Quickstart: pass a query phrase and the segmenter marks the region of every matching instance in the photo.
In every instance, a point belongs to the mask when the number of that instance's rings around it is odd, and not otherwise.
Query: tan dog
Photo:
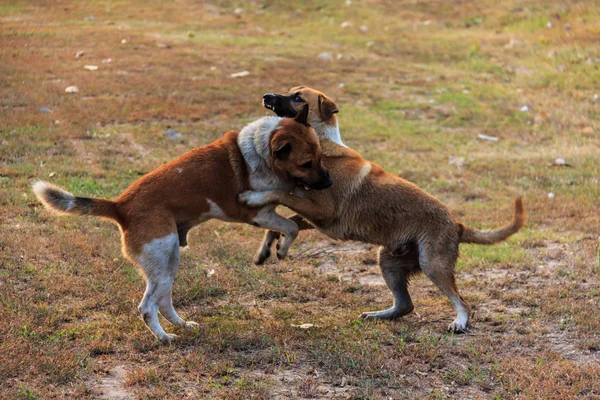
[[[342,240],[353,240],[380,245],[379,260],[384,279],[394,296],[394,304],[392,308],[382,311],[363,313],[362,318],[393,319],[410,313],[414,307],[408,291],[408,281],[410,276],[422,270],[452,302],[457,312],[457,317],[448,328],[456,332],[466,331],[469,320],[469,308],[457,291],[454,272],[458,254],[459,243],[491,244],[504,240],[519,230],[525,223],[525,212],[520,197],[515,200],[515,215],[508,225],[496,231],[481,231],[466,227],[455,220],[444,204],[415,185],[396,176],[386,173],[381,166],[365,160],[355,151],[324,139],[321,143],[325,164],[331,174],[334,184],[330,189],[318,192],[296,190],[293,194],[284,191],[246,192],[240,195],[241,204],[258,207],[270,204],[281,204],[295,211],[305,218],[319,230],[332,238]],[[268,248],[278,235],[272,232],[266,235],[263,246]],[[289,103],[294,109],[302,108],[302,102],[295,100]],[[307,225],[294,216],[295,221],[306,229]],[[291,110],[286,110],[288,115],[292,114]]]
[[[289,191],[296,185],[313,189],[322,189],[331,185],[331,180],[321,161],[321,151],[316,133],[307,123],[308,110],[306,106],[295,119],[272,117],[262,118],[250,124],[240,132],[227,132],[223,137],[208,145],[191,151],[138,179],[114,201],[77,197],[55,186],[39,181],[33,185],[33,190],[46,208],[65,214],[99,216],[117,223],[122,233],[123,254],[140,268],[147,284],[146,290],[139,309],[147,326],[158,339],[168,343],[176,337],[163,331],[158,319],[158,311],[175,326],[191,327],[198,326],[195,322],[183,320],[172,307],[172,285],[179,266],[179,246],[186,246],[188,229],[212,218],[235,222],[243,222],[282,233],[288,242],[282,244],[279,256],[284,257],[288,247],[297,235],[298,226],[275,213],[275,205],[259,209],[241,206],[236,200],[236,195],[245,189],[265,190],[271,188]]]

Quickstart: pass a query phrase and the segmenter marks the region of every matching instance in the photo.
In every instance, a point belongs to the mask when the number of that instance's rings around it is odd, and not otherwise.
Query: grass
[[[290,4],[278,1],[161,2],[19,2],[0,0],[0,367],[0,397],[26,399],[63,398],[97,398],[111,391],[136,398],[592,398],[600,396],[599,337],[600,229],[598,123],[600,9],[592,2],[483,2],[471,3],[357,0],[328,2],[309,0]],[[369,159],[416,183],[446,203],[462,223],[490,229],[509,220],[512,197],[523,194],[530,217],[528,226],[514,238],[494,247],[462,245],[457,276],[462,295],[473,307],[473,331],[466,335],[451,335],[443,330],[453,317],[451,305],[425,277],[417,277],[411,286],[416,312],[395,322],[368,322],[357,319],[361,312],[389,307],[393,301],[387,288],[363,277],[379,275],[372,246],[334,244],[317,232],[302,233],[288,260],[255,267],[250,261],[262,235],[254,227],[210,221],[193,231],[174,288],[174,304],[181,314],[202,324],[199,331],[177,331],[181,340],[172,348],[158,345],[138,317],[137,308],[144,285],[136,269],[121,257],[118,229],[96,219],[57,218],[44,211],[29,189],[35,179],[45,179],[83,195],[114,198],[138,177],[191,148],[203,145],[267,113],[259,102],[264,91],[282,91],[299,83],[320,89],[338,101],[343,140]],[[171,127],[183,135],[172,141],[165,134]],[[496,143],[480,139],[479,133],[500,138]],[[247,70],[250,76],[231,79],[230,74]],[[556,158],[564,158],[568,166],[552,166]],[[71,84],[80,88],[77,94],[64,93]],[[98,71],[84,70],[84,65],[98,65]],[[308,330],[291,326],[312,323]],[[317,57],[327,51],[332,60]]]

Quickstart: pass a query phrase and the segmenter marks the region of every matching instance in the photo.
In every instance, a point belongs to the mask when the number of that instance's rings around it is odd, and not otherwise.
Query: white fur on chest
[[[244,127],[238,136],[237,143],[240,150],[248,166],[249,172],[249,182],[252,189],[257,191],[276,190],[289,190],[293,187],[293,183],[284,181],[280,178],[268,167],[272,157],[270,149],[270,140],[273,132],[277,127],[281,119],[280,117],[263,117],[251,123]]]

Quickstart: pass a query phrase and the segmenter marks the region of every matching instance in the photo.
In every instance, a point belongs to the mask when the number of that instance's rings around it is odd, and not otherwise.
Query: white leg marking
[[[295,222],[292,221],[279,215],[275,211],[275,206],[268,206],[261,209],[253,221],[263,228],[280,232],[284,235],[283,239],[277,253],[278,258],[283,259],[287,254],[289,248],[298,235],[299,229]]]
[[[138,263],[143,269],[147,283],[147,288],[139,308],[144,321],[153,334],[161,341],[168,343],[175,339],[176,335],[166,333],[160,324],[158,318],[158,310],[173,324],[182,326],[186,323],[177,314],[173,308],[171,296],[172,286],[178,269],[179,259],[178,236],[175,232],[161,238],[155,239],[143,246],[142,255],[138,259]]]

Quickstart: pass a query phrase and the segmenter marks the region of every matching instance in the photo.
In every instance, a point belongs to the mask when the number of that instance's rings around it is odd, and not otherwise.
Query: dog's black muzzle
[[[263,95],[263,106],[268,109],[272,110],[277,116],[281,117],[294,118],[297,114],[297,110],[292,106],[290,97],[271,93],[267,93]]]

